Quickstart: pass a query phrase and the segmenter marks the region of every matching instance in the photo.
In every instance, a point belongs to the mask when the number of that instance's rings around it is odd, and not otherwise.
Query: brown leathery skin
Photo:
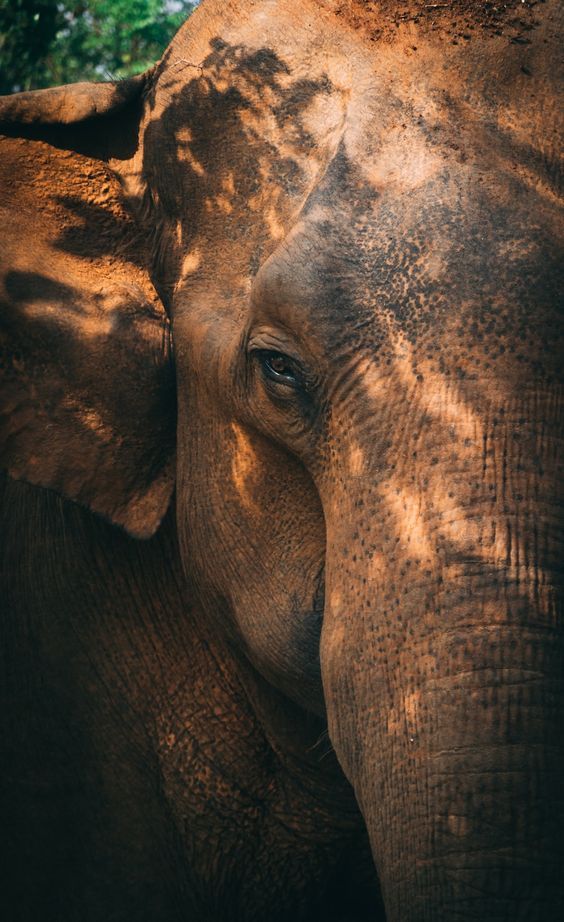
[[[538,648],[546,616],[559,627],[560,565],[562,322],[557,306],[561,279],[556,80],[542,48],[553,27],[544,20],[530,49],[496,35],[462,49],[410,24],[395,43],[382,43],[363,70],[364,36],[353,54],[344,35],[332,46],[333,60],[307,61],[310,82],[330,87],[317,92],[331,117],[331,134],[317,142],[323,157],[317,181],[304,183],[301,151],[277,136],[277,101],[287,94],[285,58],[265,57],[270,91],[261,133],[254,95],[240,76],[254,59],[233,42],[201,57],[191,45],[181,53],[203,69],[184,96],[173,91],[163,119],[150,124],[143,156],[151,168],[151,145],[170,117],[176,125],[186,112],[188,151],[170,166],[192,207],[179,217],[183,265],[170,304],[176,339],[180,403],[179,521],[189,524],[183,545],[207,594],[231,595],[236,626],[259,669],[283,689],[285,628],[274,633],[273,608],[293,610],[275,583],[287,574],[295,533],[309,535],[315,500],[293,500],[293,521],[273,490],[285,482],[292,463],[282,454],[278,466],[264,435],[299,457],[320,492],[327,532],[328,592],[337,596],[326,603],[322,664],[332,740],[369,822],[390,919],[544,917],[561,907],[560,852],[527,864],[526,851],[558,838],[560,753],[550,747],[561,731],[561,712],[550,703],[562,690],[562,647],[557,632],[552,653]],[[243,304],[251,297],[243,344],[267,330],[274,348],[299,358],[321,387],[297,409],[272,404],[251,371],[240,371]],[[237,429],[231,482],[222,475],[222,505],[210,503],[214,473],[202,459],[203,446],[232,444],[233,425]],[[207,106],[215,84],[234,92],[228,120],[219,100],[213,149],[200,140],[200,95]],[[210,532],[245,578],[243,591],[229,571],[219,575],[197,540]],[[253,520],[259,551],[236,536],[255,496],[265,497]],[[279,196],[277,162],[286,166],[289,147],[295,164],[291,194]],[[444,608],[454,623],[441,645],[440,628],[427,626]],[[239,148],[242,171],[232,194],[225,173]],[[538,678],[539,692],[511,691],[529,672]],[[228,229],[219,252],[205,245],[225,220]],[[458,792],[447,780],[468,765],[470,781]],[[223,386],[228,374],[251,376],[231,395]],[[207,422],[200,441],[191,434],[191,411]],[[536,804],[539,783],[555,809],[552,817]],[[497,707],[509,717],[474,726]],[[415,550],[396,561],[396,545],[411,541]],[[266,149],[272,173],[260,188]],[[548,747],[542,771],[536,765],[539,744]],[[292,566],[301,575],[306,558],[304,550]],[[472,685],[472,675],[485,676],[484,691]],[[243,412],[249,429],[242,434],[236,417]],[[268,619],[256,604],[267,593]],[[275,551],[281,563],[274,573],[268,560]],[[300,64],[292,59],[291,70],[300,82]],[[263,223],[252,213],[259,197]],[[263,538],[261,519],[272,520]],[[281,529],[291,544],[276,541]]]
[[[193,602],[189,631],[210,632],[229,661],[241,692],[226,696],[244,726],[248,709],[265,747],[305,796],[306,818],[298,822],[304,849],[284,878],[274,872],[287,847],[246,826],[245,844],[262,835],[254,881],[245,857],[226,880],[218,864],[205,879],[215,912],[236,918],[294,917],[310,877],[326,885],[345,835],[356,829],[344,779],[314,753],[323,724],[363,812],[390,922],[444,922],[456,918],[551,920],[562,915],[563,640],[562,635],[562,238],[558,38],[563,18],[557,4],[405,3],[206,1],[183,28],[145,82],[141,122],[128,121],[127,143],[103,151],[150,246],[152,280],[170,317],[174,338],[178,405],[176,510],[180,553]],[[211,843],[177,820],[201,807],[185,776],[209,730],[205,719],[194,718],[199,743],[176,750],[165,762],[166,797],[182,841],[209,858],[229,821],[222,812]],[[276,382],[265,367],[265,351],[288,356],[299,383]],[[211,787],[201,827],[225,799],[220,773],[203,772]],[[268,788],[269,771],[251,744],[249,761]],[[285,807],[293,817],[297,795],[281,785]],[[84,152],[91,141],[78,128],[76,147]],[[71,143],[72,122],[54,143]],[[189,880],[186,906],[198,891]]]
[[[284,699],[283,724],[271,711],[266,727],[259,719],[257,679],[214,636],[214,623],[197,614],[182,572],[172,511],[154,540],[139,543],[51,492],[63,493],[144,537],[156,529],[164,510],[145,501],[139,514],[138,484],[158,485],[157,471],[169,472],[174,451],[176,411],[167,320],[146,272],[147,248],[125,208],[115,177],[99,162],[28,140],[0,138],[3,157],[2,447],[11,475],[50,487],[50,491],[8,481],[2,487],[2,539],[3,739],[10,740],[3,811],[4,907],[24,919],[183,918],[210,919],[341,918],[343,904],[358,917],[368,892],[372,906],[378,898],[365,832],[350,788],[339,770],[319,718],[292,712]],[[320,685],[317,646],[307,650],[312,680],[301,694],[309,703]],[[319,625],[323,597],[312,601],[312,615]],[[163,502],[167,505],[173,480],[168,475]]]
[[[340,909],[350,880],[358,877],[365,850],[361,827],[346,786],[335,786],[330,750],[320,742],[312,767],[322,765],[326,788],[297,765],[303,745],[294,739],[281,756],[274,752],[241,683],[239,665],[205,620],[197,617],[184,580],[172,510],[154,539],[138,542],[55,494],[3,478],[2,483],[2,727],[3,750],[2,834],[3,906],[15,917],[25,919],[187,919],[341,918]]]

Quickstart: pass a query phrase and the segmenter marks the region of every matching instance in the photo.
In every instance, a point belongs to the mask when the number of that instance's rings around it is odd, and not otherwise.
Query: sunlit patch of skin
[[[257,475],[260,471],[260,465],[255,451],[248,437],[239,425],[232,423],[231,429],[235,438],[234,451],[231,468],[233,481],[239,497],[244,508],[255,515],[263,514],[254,494],[254,484],[256,483]]]
[[[235,195],[235,181],[233,172],[229,172],[228,175],[222,178],[221,186],[222,190],[226,195],[231,196]]]
[[[325,643],[332,650],[331,655],[338,659],[342,653],[346,649],[347,637],[347,627],[344,618],[336,619],[332,625],[330,633],[326,632],[325,639]],[[335,598],[331,597],[331,606],[334,611],[340,612],[341,597],[339,592]]]
[[[363,471],[365,463],[365,454],[362,448],[359,444],[353,444],[350,449],[349,452],[348,466],[351,477],[357,477],[361,475]]]
[[[217,195],[214,199],[215,206],[221,213],[226,214],[231,214],[233,211],[233,205],[226,196],[221,195]]]
[[[346,89],[341,90],[336,88],[329,94],[322,94],[315,96],[303,114],[302,121],[303,129],[318,141],[311,153],[314,158],[324,159],[326,149],[336,151],[340,140],[343,136],[345,130],[347,117],[347,108],[350,97],[350,90]]]
[[[181,221],[176,221],[173,226],[173,232],[177,246],[180,247],[182,246],[183,234],[183,229]]]
[[[56,291],[61,277],[65,277],[70,286],[68,294],[61,293],[50,298],[34,298],[34,284],[29,285],[28,300],[19,300],[17,311],[30,322],[49,321],[62,328],[68,327],[69,331],[80,332],[81,337],[94,340],[110,335],[116,331],[124,305],[147,302],[147,295],[133,284],[121,287],[109,278],[107,283],[98,281],[101,274],[98,268],[94,279],[87,278],[92,274],[88,260],[67,257],[63,272],[58,276],[51,275],[60,258],[57,253],[50,252],[50,273],[41,274],[41,284]],[[10,274],[4,277],[4,285],[12,277],[34,276],[38,261],[32,254],[29,260],[25,255],[10,260]],[[137,328],[139,337],[144,337],[145,331],[143,323],[139,321]],[[5,296],[9,302],[10,296],[9,290]],[[47,250],[42,254],[45,261]],[[127,270],[127,264],[123,264],[123,269]],[[72,289],[72,301],[69,295]]]
[[[202,262],[200,249],[194,249],[196,250],[189,251],[184,258],[182,263],[181,278],[181,282],[184,282],[188,277],[197,272],[200,267]]]
[[[335,152],[344,130],[346,113],[344,95],[333,91],[330,95],[314,95],[311,102],[305,107],[300,119],[300,130],[316,139],[314,144],[308,145],[306,158],[298,145],[289,140],[285,125],[279,126],[274,118],[265,113],[263,104],[258,112],[243,111],[240,116],[242,123],[247,126],[250,141],[255,133],[265,134],[276,151],[276,156],[283,161],[299,163],[303,174],[302,182],[305,189],[312,187],[323,169]],[[290,221],[284,219],[287,206],[285,191],[272,183],[272,162],[268,160],[259,164],[258,175],[260,179],[257,193],[248,198],[247,205],[249,209],[263,216],[274,240],[281,240],[288,232]],[[328,123],[323,120],[323,115],[327,116],[329,111]]]
[[[272,239],[277,241],[284,239],[286,232],[284,225],[280,222],[275,207],[269,207],[265,215],[265,219]]]
[[[339,610],[342,600],[342,589],[337,585],[332,588],[328,601],[331,606],[334,610]]]
[[[387,732],[391,735],[406,734],[409,739],[414,739],[417,735],[419,727],[419,710],[421,698],[421,691],[415,691],[404,695],[400,707],[391,707],[387,715]]]
[[[406,144],[406,131],[400,128],[395,127],[386,133],[375,156],[364,161],[362,172],[369,183],[377,190],[408,192],[425,184],[443,168],[444,162],[442,158],[425,147],[422,138],[414,138],[414,143]]]
[[[390,525],[394,530],[399,540],[397,552],[408,558],[417,558],[424,561],[430,565],[436,565],[436,550],[432,536],[422,517],[422,500],[420,494],[417,490],[404,485],[400,487],[396,485],[393,478],[390,483],[384,483],[379,488],[379,494],[383,501],[387,510],[391,514]],[[376,570],[378,578],[385,576],[388,562],[379,555],[374,558],[372,569]]]
[[[406,726],[409,740],[412,740],[417,735],[419,727],[419,710],[421,698],[421,692],[417,691],[404,696],[404,710],[406,721]]]
[[[189,167],[193,170],[196,175],[201,176],[205,175],[205,167],[198,161],[190,147],[191,137],[191,132],[189,128],[182,128],[177,131],[176,135],[178,146],[178,151],[179,159],[184,160]]]
[[[321,48],[305,61],[295,42],[296,33],[306,35],[319,28],[319,17],[327,15],[308,4],[290,13],[280,7],[276,17],[263,18],[260,7],[248,11],[248,21],[239,17],[231,22],[221,10],[221,39],[203,24],[202,30],[191,33],[187,44],[173,43],[152,96],[144,128],[153,139],[157,159],[165,122],[156,113],[164,107],[174,136],[174,169],[185,200],[185,235],[173,245],[179,255],[173,269],[179,273],[170,286],[178,292],[182,250],[200,237],[199,227],[215,225],[227,236],[220,252],[207,254],[206,272],[213,277],[235,262],[252,274],[291,228],[307,196],[333,156],[344,131],[350,94],[352,50],[356,43],[347,41],[329,53]],[[134,183],[143,168],[139,152],[129,164],[116,167]],[[214,119],[216,106],[223,116],[209,126],[209,136],[218,138],[212,147],[205,138],[199,112]],[[165,201],[168,193],[155,182],[151,190],[153,202]],[[248,223],[249,211],[259,216],[243,239],[239,230]],[[241,161],[241,168],[221,176],[229,163]],[[164,251],[171,231],[163,218]],[[288,15],[292,26],[285,29],[279,17]],[[152,159],[148,142],[142,156],[146,161]],[[171,110],[179,110],[175,125]],[[176,313],[176,298],[170,313]]]
[[[396,34],[398,41],[404,44],[406,57],[401,69],[397,69],[397,48],[381,41],[373,68],[373,87],[362,90],[362,80],[355,83],[357,90],[351,99],[346,136],[347,154],[375,189],[408,192],[438,173],[452,169],[453,161],[474,163],[474,176],[487,182],[495,175],[518,181],[553,203],[560,200],[558,184],[561,173],[559,155],[562,121],[558,111],[558,91],[544,92],[542,103],[518,64],[506,40],[498,50],[502,78],[493,98],[484,88],[490,78],[488,68],[483,68],[477,45],[446,46],[427,36],[423,42],[414,24],[400,26]],[[528,67],[547,86],[558,77],[545,73],[550,67],[543,58],[542,27],[528,52],[533,58]],[[523,92],[515,93],[513,89],[521,84]],[[448,86],[443,78],[448,69]]]
[[[19,309],[20,313],[30,321],[40,321],[50,319],[61,327],[67,325],[74,329],[78,328],[81,335],[87,338],[94,338],[109,335],[114,327],[114,320],[111,315],[102,314],[97,306],[91,304],[86,293],[84,293],[84,298],[81,302],[81,314],[73,312],[71,316],[65,317],[64,307],[58,302],[53,304],[37,301],[22,305]],[[92,309],[87,312],[89,305]]]
[[[537,169],[528,168],[527,160],[531,160],[530,156],[526,159],[522,157],[513,165],[517,170],[520,178],[542,194],[559,202],[562,201],[561,140],[564,129],[564,118],[557,87],[552,96],[545,95],[541,109],[535,95],[523,94],[517,106],[514,100],[509,100],[505,106],[500,106],[496,116],[496,126],[514,150],[530,151],[537,154]],[[554,81],[560,80],[556,69],[553,76]]]
[[[421,413],[428,413],[440,420],[443,425],[453,427],[458,440],[468,439],[474,444],[481,441],[483,437],[483,421],[478,415],[460,395],[455,386],[443,375],[437,375],[434,364],[431,360],[423,360],[416,355],[412,346],[401,333],[396,333],[391,346],[395,356],[392,368],[392,376],[400,382],[410,401],[415,400]],[[376,387],[374,383],[368,386]]]
[[[414,154],[415,161],[413,171],[408,160],[400,152],[408,189],[418,184],[420,176],[439,166],[444,136],[443,131],[449,134],[449,113],[445,107],[442,71],[437,73],[437,60],[444,61],[444,49],[438,54],[436,49],[426,43],[418,46],[418,55],[405,57],[400,71],[397,67],[396,50],[381,44],[378,56],[369,69],[365,67],[355,80],[355,92],[351,99],[347,129],[347,153],[354,162],[363,163],[368,172],[378,173],[377,161],[385,162],[384,151],[392,155],[390,161],[393,165],[396,149],[404,146]],[[401,174],[395,167],[384,171],[401,184]],[[411,37],[404,36],[405,43],[418,42],[417,30],[411,29]],[[415,87],[425,83],[427,93],[416,92]],[[430,139],[429,127],[438,135]],[[455,89],[450,74],[450,89]],[[414,95],[417,99],[417,108],[413,105]],[[459,66],[464,69],[464,58]]]
[[[188,144],[193,141],[193,134],[190,128],[185,126],[182,126],[176,130],[175,135],[176,141],[179,146],[182,146]]]
[[[97,439],[108,444],[116,441],[116,434],[114,428],[106,424],[101,414],[92,408],[79,409],[77,414],[83,425],[96,435]],[[76,413],[77,407],[73,402],[65,399],[62,405]]]

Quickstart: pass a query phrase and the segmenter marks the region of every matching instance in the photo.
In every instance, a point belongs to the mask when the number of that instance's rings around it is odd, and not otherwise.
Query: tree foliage
[[[157,60],[176,31],[197,4],[196,0],[84,0],[0,0],[0,93],[39,88],[73,81],[121,78],[141,72]]]

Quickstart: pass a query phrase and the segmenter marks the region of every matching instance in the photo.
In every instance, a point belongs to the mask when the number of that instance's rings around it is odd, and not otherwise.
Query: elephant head
[[[366,822],[389,920],[554,919],[562,906],[563,641],[562,632],[562,327],[554,66],[556,14],[550,4],[537,21],[524,10],[529,45],[510,40],[474,3],[463,5],[470,38],[460,38],[451,8],[431,14],[410,2],[400,28],[385,3],[369,14],[362,4],[243,2],[236,8],[208,0],[181,30],[157,67],[130,85],[62,88],[3,101],[4,130],[33,142],[33,163],[41,163],[43,142],[108,162],[143,241],[116,255],[117,238],[100,233],[100,202],[74,210],[72,198],[41,213],[36,245],[56,256],[46,272],[22,260],[4,276],[10,319],[24,358],[14,358],[16,398],[6,389],[9,421],[2,458],[12,473],[71,495],[141,537],[156,529],[172,489],[173,428],[164,319],[138,272],[149,274],[173,328],[178,410],[175,469],[178,528],[187,577],[208,618],[240,657],[241,673],[277,745],[288,745],[284,700],[302,720],[327,720],[330,739]],[[90,292],[90,282],[104,259],[119,310]],[[43,362],[45,348],[61,363],[56,388]],[[130,220],[120,211],[111,224],[126,239]],[[82,269],[72,272],[79,218]],[[22,211],[22,240],[29,238],[29,212]]]

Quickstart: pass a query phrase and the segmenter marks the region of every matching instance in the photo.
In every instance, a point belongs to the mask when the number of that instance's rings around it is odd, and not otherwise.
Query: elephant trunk
[[[331,736],[339,758],[354,788],[368,827],[390,922],[520,919],[547,920],[561,917],[564,906],[564,769],[562,697],[563,651],[547,624],[529,627],[490,615],[489,623],[442,624],[434,631],[424,632],[409,628],[410,611],[400,615],[405,636],[400,640],[399,617],[395,625],[379,625],[377,615],[354,607],[354,601],[343,599],[339,614],[362,624],[361,632],[350,645],[334,613],[328,611],[323,640],[323,668]]]
[[[467,542],[446,542],[438,529],[421,530],[421,504],[406,531],[379,506],[379,538],[346,527],[374,499],[375,487],[363,489],[361,480],[354,496],[341,497],[326,514],[328,529],[325,617],[321,645],[322,670],[330,735],[338,757],[354,789],[368,827],[389,922],[448,922],[452,920],[551,920],[564,917],[564,713],[564,642],[558,630],[562,578],[557,554],[538,538],[554,529],[554,514],[546,508],[531,517],[539,531],[518,539],[529,560],[514,569],[516,529],[512,551],[503,555],[471,552]],[[539,550],[537,560],[530,560],[533,545]]]

